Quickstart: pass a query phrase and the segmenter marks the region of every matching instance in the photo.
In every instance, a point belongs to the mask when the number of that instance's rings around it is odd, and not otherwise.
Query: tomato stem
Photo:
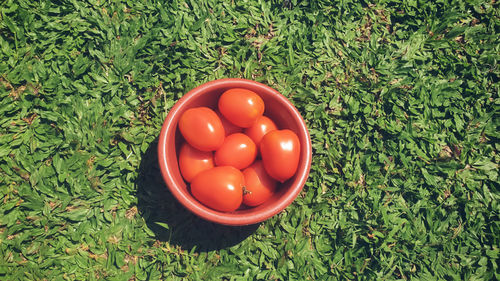
[[[245,186],[243,186],[243,195],[249,194],[253,193],[251,191],[247,190]]]

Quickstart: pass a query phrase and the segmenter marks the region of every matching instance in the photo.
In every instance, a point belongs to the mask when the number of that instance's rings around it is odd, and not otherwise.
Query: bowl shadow
[[[260,225],[260,223],[246,226],[229,226],[213,223],[200,218],[192,213],[179,203],[169,190],[162,178],[158,162],[158,156],[157,152],[158,142],[158,137],[149,146],[147,150],[142,157],[136,182],[139,212],[146,222],[147,226],[154,232],[156,239],[174,246],[179,246],[184,250],[199,252],[204,252],[223,249],[233,246],[243,241],[253,234]]]

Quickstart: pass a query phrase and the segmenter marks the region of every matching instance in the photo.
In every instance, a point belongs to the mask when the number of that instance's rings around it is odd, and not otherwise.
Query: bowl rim
[[[162,176],[169,190],[180,203],[187,209],[196,215],[206,220],[221,224],[237,226],[255,224],[266,220],[282,211],[294,201],[304,186],[308,178],[311,166],[312,158],[312,150],[311,139],[305,122],[301,115],[293,104],[284,96],[273,88],[259,82],[240,78],[225,78],[207,82],[190,90],[175,103],[168,113],[165,119],[160,133],[158,145],[158,160]],[[233,213],[226,213],[213,210],[205,206],[194,198],[179,190],[175,179],[168,167],[167,154],[167,138],[169,130],[176,130],[177,124],[173,124],[173,120],[179,115],[182,108],[199,95],[221,87],[257,88],[270,94],[280,103],[285,105],[290,111],[293,116],[294,120],[300,120],[298,128],[301,135],[305,135],[306,142],[301,144],[301,157],[305,157],[303,166],[305,169],[299,169],[293,190],[284,194],[284,197],[270,208],[266,208],[262,212],[256,213],[246,213],[244,216]]]

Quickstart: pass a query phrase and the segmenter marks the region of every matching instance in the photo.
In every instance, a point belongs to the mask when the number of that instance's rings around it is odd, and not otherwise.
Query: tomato
[[[215,167],[201,172],[195,177],[191,183],[191,193],[196,199],[205,205],[215,210],[229,212],[236,210],[240,206],[242,202],[244,181],[244,177],[241,171],[233,167],[227,166],[223,166],[219,167]]]
[[[240,133],[243,132],[243,128],[240,127],[235,125],[227,120],[220,112],[217,112],[219,117],[220,118],[224,128],[225,132],[225,136],[236,133]]]
[[[218,103],[218,107],[221,114],[234,124],[240,127],[247,128],[253,125],[257,119],[264,113],[265,107],[264,102],[260,96],[254,92],[246,89],[238,88],[233,88],[224,92],[219,99]]]
[[[292,177],[296,173],[298,166],[300,154],[300,144],[298,136],[292,131],[288,129],[280,130],[271,131],[262,138],[260,145],[260,151],[265,169],[270,176],[279,181],[283,182]]]
[[[276,188],[277,182],[271,177],[267,173],[262,163],[262,161],[258,160],[249,167],[244,170],[243,173],[245,180],[245,188],[243,198],[243,203],[248,206],[256,206],[262,204],[272,196]]]
[[[260,116],[256,121],[251,127],[245,129],[244,132],[247,135],[254,141],[257,146],[259,146],[261,140],[264,135],[271,131],[276,130],[277,130],[277,127],[273,121],[269,118],[265,116]]]
[[[240,133],[236,133],[226,137],[222,145],[215,153],[215,162],[217,166],[232,166],[238,169],[243,169],[247,167],[252,164],[255,159],[257,155],[257,148],[254,142],[247,135]]]
[[[194,177],[200,172],[214,167],[213,152],[209,151],[201,151],[197,149],[186,143],[184,143],[180,149],[179,158],[179,166],[181,173],[183,177],[187,182],[191,182]]]
[[[207,107],[199,107],[186,110],[182,115],[179,121],[179,128],[181,133],[187,142],[198,150],[205,151],[212,151],[218,149],[223,143],[225,135],[224,128],[220,119],[214,111]]]

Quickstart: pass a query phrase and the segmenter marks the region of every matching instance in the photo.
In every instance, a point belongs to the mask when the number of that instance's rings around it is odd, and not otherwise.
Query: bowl
[[[312,153],[310,136],[303,118],[291,102],[281,94],[272,88],[261,83],[249,80],[229,78],[211,81],[194,88],[179,99],[169,112],[161,129],[158,146],[158,156],[161,173],[164,180],[170,191],[179,202],[190,211],[203,219],[220,224],[237,226],[255,224],[266,220],[279,213],[292,203],[302,189],[308,177],[311,164]],[[178,164],[178,156],[181,145],[184,141],[178,127],[178,122],[183,112],[190,108],[204,106],[216,109],[219,97],[225,91],[232,88],[244,88],[255,92],[265,101],[265,115],[273,120],[279,129],[289,129],[295,132],[299,138],[301,147],[299,165],[296,174],[290,179],[279,185],[275,194],[264,203],[255,207],[241,207],[237,210],[232,212],[220,212],[205,206],[191,195],[188,184],[184,180],[180,172]]]

